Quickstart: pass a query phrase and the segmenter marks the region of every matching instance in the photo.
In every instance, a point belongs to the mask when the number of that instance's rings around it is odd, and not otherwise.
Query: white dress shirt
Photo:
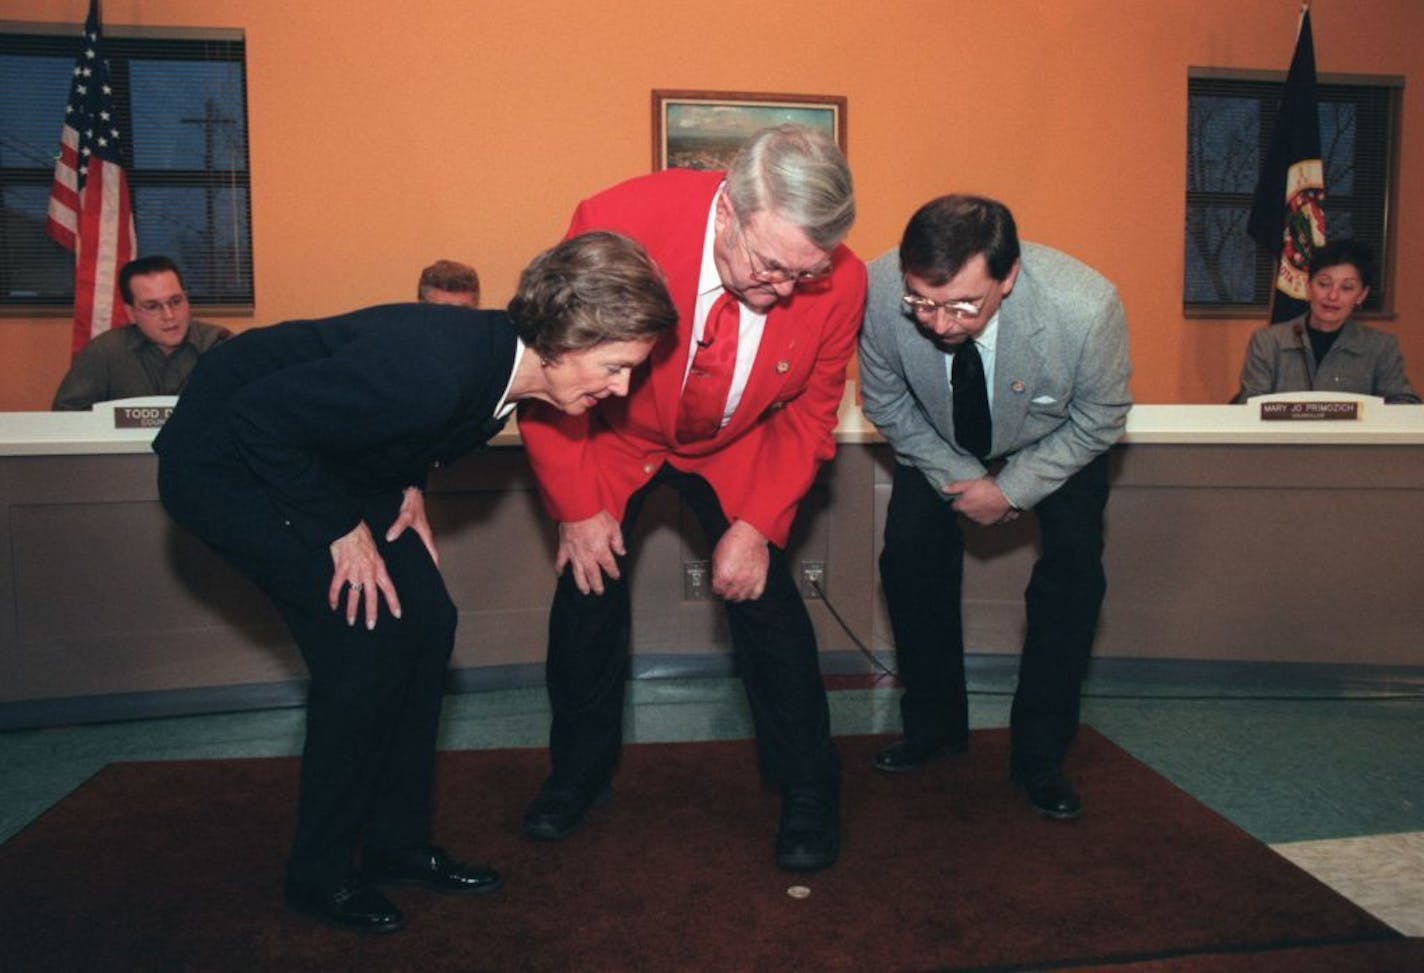
[[[725,182],[714,195],[707,219],[690,347],[683,385],[704,332],[710,309],[725,290],[714,257],[716,207],[725,189]],[[721,425],[726,425],[735,410],[746,387],[764,329],[767,314],[757,313],[738,301],[739,315],[739,329],[736,361],[733,378]]]

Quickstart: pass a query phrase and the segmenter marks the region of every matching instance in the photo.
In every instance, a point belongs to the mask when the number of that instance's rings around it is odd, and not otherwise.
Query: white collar
[[[517,403],[509,401],[508,397],[520,365],[526,346],[516,334],[516,344],[514,358],[514,364],[502,395],[494,410],[493,417],[497,419],[505,418],[516,408]]]

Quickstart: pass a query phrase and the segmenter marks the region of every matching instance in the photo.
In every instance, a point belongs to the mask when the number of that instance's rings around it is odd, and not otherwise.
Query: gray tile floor
[[[1246,696],[1240,687],[1175,686],[1094,679],[1086,689],[1083,720],[1243,829],[1303,864],[1320,861],[1321,877],[1410,932],[1407,914],[1424,894],[1424,874],[1397,866],[1400,846],[1417,855],[1424,835],[1424,696],[1328,697],[1256,687]],[[110,761],[293,755],[301,748],[302,710],[276,710],[0,732],[0,840],[7,839]],[[739,683],[729,678],[635,680],[630,690],[627,737],[630,743],[750,737],[750,719]],[[445,748],[535,747],[545,744],[549,712],[542,687],[453,695],[446,701],[441,744]],[[833,731],[838,734],[893,732],[898,728],[897,692],[891,688],[845,689],[831,693]],[[974,679],[970,721],[975,728],[1007,725],[1012,676],[989,674]],[[1366,836],[1395,836],[1381,845],[1336,843]]]

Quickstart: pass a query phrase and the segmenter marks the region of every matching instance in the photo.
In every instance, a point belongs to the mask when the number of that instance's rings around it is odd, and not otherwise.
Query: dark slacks
[[[810,619],[789,571],[784,552],[771,544],[767,585],[761,599],[726,604],[736,662],[750,703],[763,771],[776,786],[828,786],[835,781],[839,765],[830,736],[827,698],[820,674],[816,643]],[[629,657],[630,601],[627,580],[627,557],[619,558],[621,581],[604,577],[605,594],[581,594],[567,569],[559,580],[551,612],[546,678],[553,714],[550,741],[552,777],[557,784],[591,792],[602,788],[614,774],[621,748],[624,702]],[[672,487],[682,495],[713,545],[730,526],[712,487],[703,479],[666,465],[630,499],[621,528],[627,540],[647,494],[661,483]]]
[[[1016,758],[1062,760],[1079,724],[1080,693],[1107,584],[1102,565],[1104,514],[1108,492],[1106,455],[1097,457],[1033,509],[1040,528],[1041,551],[1025,593],[1027,628],[1011,717],[1012,746]],[[964,540],[959,517],[917,468],[896,464],[880,566],[902,684],[901,714],[905,736],[925,744],[964,742],[968,733],[962,610]]]
[[[271,598],[290,630],[310,672],[297,824],[287,866],[287,880],[330,889],[348,879],[360,846],[395,849],[429,844],[436,740],[449,656],[453,648],[456,611],[439,573],[419,538],[409,529],[390,544],[382,538],[399,509],[399,494],[373,497],[364,516],[400,598],[403,618],[393,618],[383,603],[375,630],[365,629],[363,607],[355,626],[345,625],[345,592],[335,613],[326,602],[334,565],[328,548],[313,549],[296,539],[260,485],[236,468],[205,466],[164,457],[160,460],[159,493],[170,514],[254,582]]]

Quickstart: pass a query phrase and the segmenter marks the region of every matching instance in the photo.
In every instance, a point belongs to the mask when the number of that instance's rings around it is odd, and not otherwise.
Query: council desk
[[[1113,450],[1106,555],[1109,588],[1094,657],[1104,660],[1243,661],[1424,668],[1424,598],[1424,406],[1385,406],[1378,398],[1308,394],[1266,397],[1304,413],[1331,399],[1352,402],[1355,419],[1264,420],[1261,401],[1240,405],[1142,405],[1132,409],[1123,443]],[[151,439],[173,399],[141,399],[100,405],[91,413],[0,413],[0,727],[300,703],[305,670],[277,615],[252,586],[168,519],[157,500]],[[541,680],[547,612],[554,584],[555,529],[543,510],[513,427],[481,454],[433,472],[427,499],[448,585],[461,614],[451,678],[456,689],[536,684]],[[894,652],[876,569],[894,456],[857,409],[853,387],[848,387],[837,432],[840,448],[804,501],[788,550],[792,565],[823,564],[825,595],[850,630],[888,663]],[[659,490],[639,523],[632,584],[635,676],[729,673],[729,641],[717,603],[688,596],[687,571],[710,554],[673,493]],[[1031,516],[1004,528],[969,531],[965,586],[966,645],[972,653],[1009,660],[1022,644],[1024,590],[1036,548]],[[827,673],[867,671],[869,665],[821,600],[809,600]]]

